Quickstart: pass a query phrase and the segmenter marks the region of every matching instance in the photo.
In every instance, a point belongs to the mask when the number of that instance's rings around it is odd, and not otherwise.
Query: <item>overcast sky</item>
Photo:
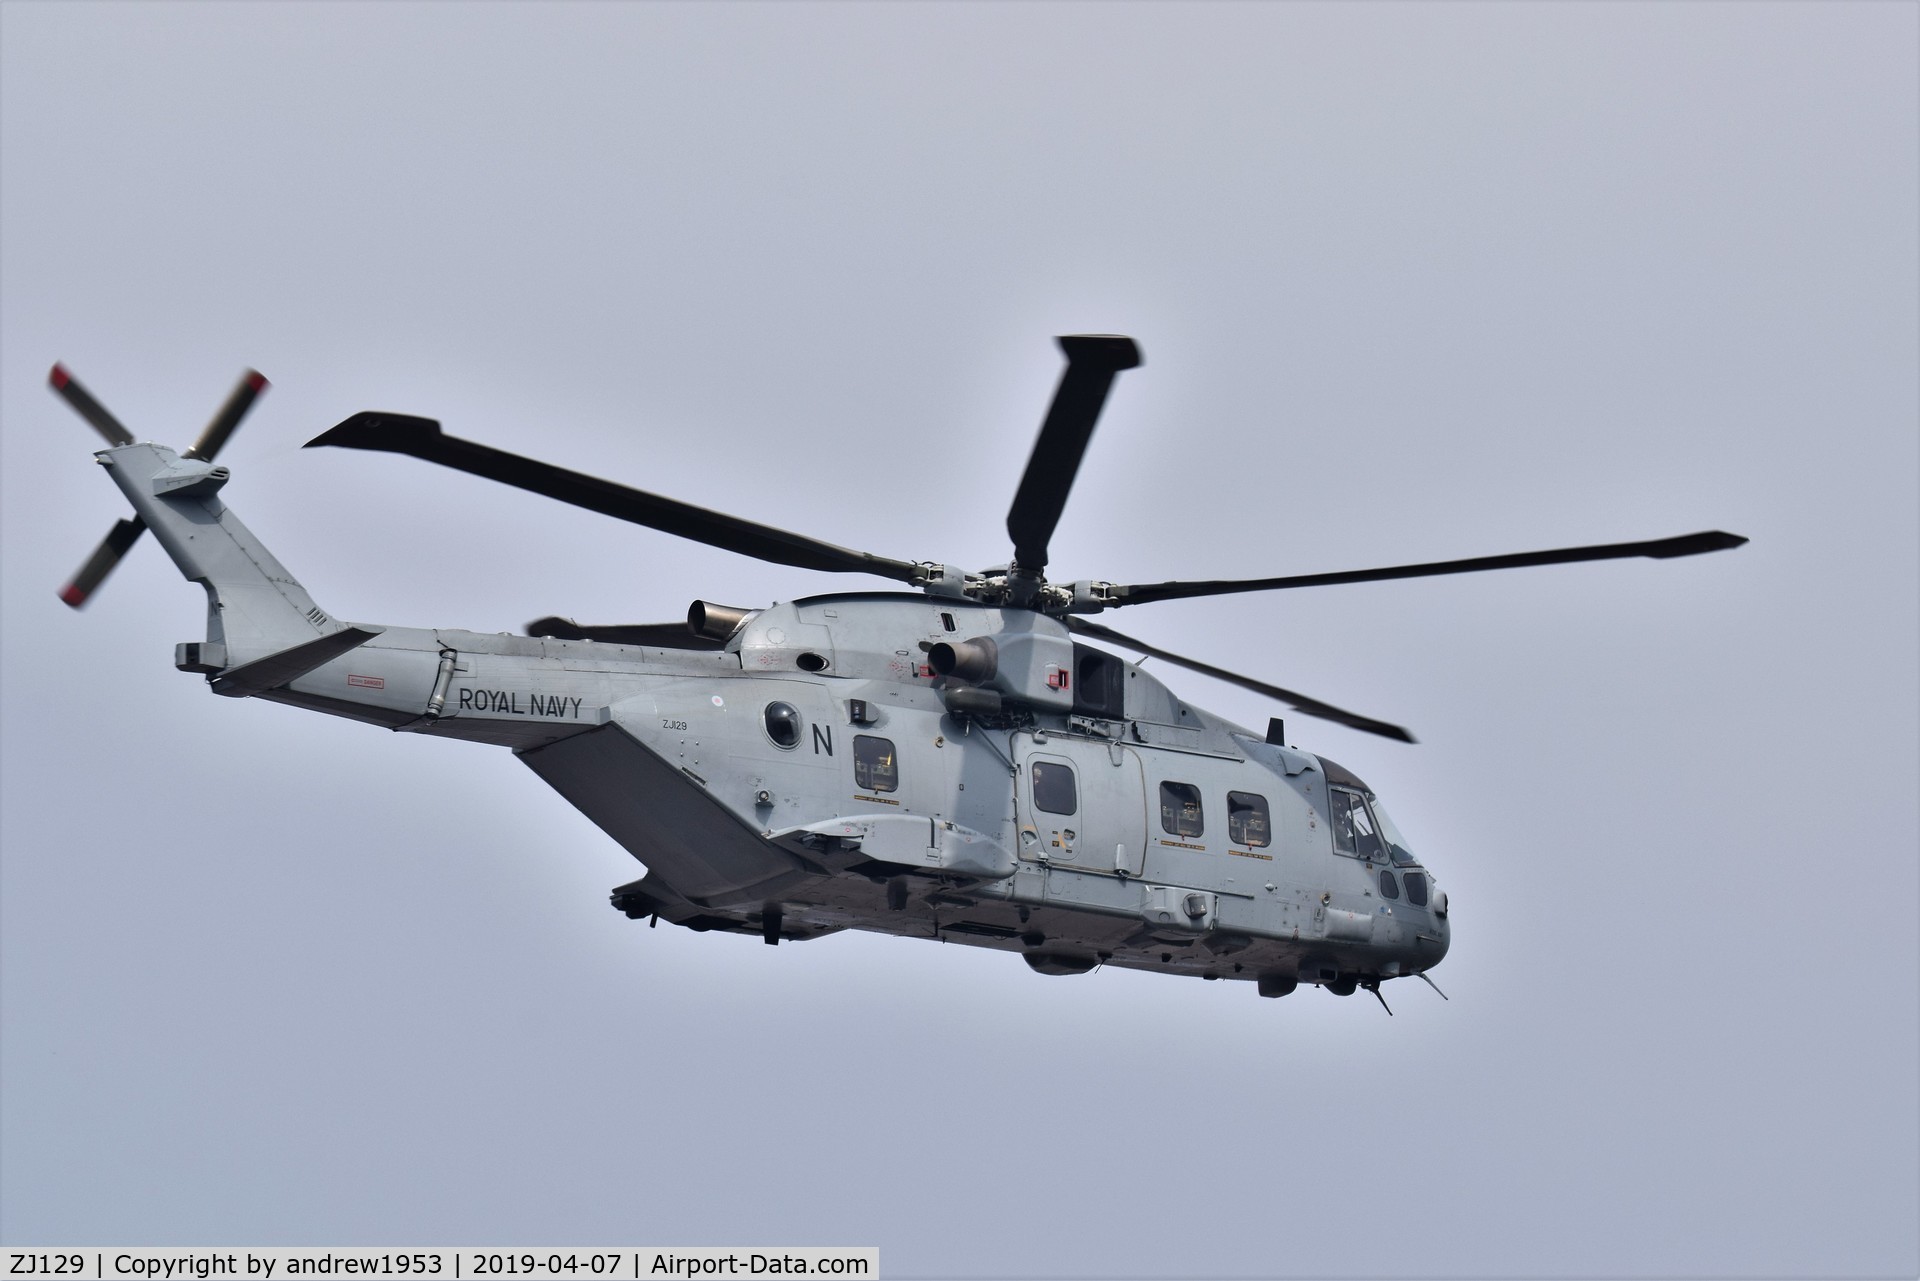
[[[1919,729],[1919,17],[1915,5],[5,5],[0,7],[0,423],[4,423],[4,791],[0,838],[0,1237],[13,1244],[878,1244],[888,1276],[1911,1275],[1920,1269]],[[297,447],[361,408],[435,415],[454,433],[882,554],[980,567],[1005,559],[1004,512],[1061,366],[1053,334],[1133,334],[1146,365],[1121,377],[1053,546],[1058,576],[1137,581],[1307,572],[1725,529],[1754,540],[1734,553],[1143,606],[1111,621],[1146,640],[1413,728],[1414,748],[1295,718],[1291,737],[1367,777],[1452,897],[1454,949],[1434,978],[1372,1000],[1117,972],[1042,978],[1008,955],[862,934],[791,947],[633,924],[605,903],[634,862],[503,750],[396,735],[269,704],[228,702],[170,668],[173,643],[201,637],[203,601],[148,539],[79,615],[54,595],[125,506],[88,459],[98,440],[43,384],[62,359],[136,432],[184,448],[248,364],[275,384],[229,449],[229,502],[334,615],[378,623],[512,630],[549,612],[602,623],[676,619],[694,597],[745,606],[880,583],[760,565],[400,458]],[[1281,708],[1199,676],[1161,671],[1182,696],[1254,727]]]

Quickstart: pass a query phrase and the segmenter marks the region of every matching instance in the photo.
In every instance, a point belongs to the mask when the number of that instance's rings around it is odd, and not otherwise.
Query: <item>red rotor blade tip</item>
[[[58,389],[65,387],[72,377],[62,363],[55,363],[52,367],[49,377],[49,383],[53,388]]]
[[[264,376],[256,370],[249,370],[246,377],[246,383],[249,389],[257,393],[267,388],[271,384]]]
[[[87,593],[76,584],[70,584],[60,592],[60,599],[70,607],[79,608],[87,598]]]

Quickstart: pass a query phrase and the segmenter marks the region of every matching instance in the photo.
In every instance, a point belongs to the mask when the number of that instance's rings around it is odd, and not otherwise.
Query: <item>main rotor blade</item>
[[[134,443],[133,435],[79,383],[61,363],[52,365],[48,384],[113,446],[122,446]]]
[[[1666,539],[1550,550],[1371,569],[1248,580],[1174,581],[1116,587],[1116,606],[1193,597],[1338,584],[1446,575],[1498,569],[1636,557],[1672,558],[1732,549],[1747,543],[1748,538],[1720,531],[1708,531]]]
[[[1295,692],[1187,658],[1145,643],[1105,627],[1070,616],[1065,620],[1070,630],[1078,634],[1120,645],[1286,703],[1302,714],[1332,721],[1354,729],[1411,744],[1417,741],[1409,731],[1399,726],[1359,715]]]
[[[219,452],[257,398],[270,384],[257,370],[248,369],[227,400],[198,438],[181,457],[210,462]]]
[[[726,641],[695,634],[685,622],[624,625],[580,625],[569,619],[550,616],[526,624],[526,634],[530,636],[567,640],[583,640],[663,648],[717,651],[725,647]]]
[[[1037,575],[1047,566],[1049,543],[1116,374],[1143,363],[1137,346],[1131,338],[1114,335],[1076,335],[1057,338],[1068,361],[1008,514],[1006,528],[1015,545],[1014,564]]]
[[[918,570],[916,565],[815,540],[805,536],[688,504],[446,435],[434,419],[363,410],[308,443],[306,447],[332,446],[403,453],[701,543],[780,564],[832,572],[860,572],[912,583]]]

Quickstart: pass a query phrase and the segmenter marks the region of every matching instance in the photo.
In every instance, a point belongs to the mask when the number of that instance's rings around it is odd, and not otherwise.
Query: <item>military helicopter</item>
[[[1148,602],[1629,557],[1673,558],[1735,548],[1748,540],[1718,530],[1659,540],[1275,578],[1126,584],[1047,580],[1048,546],[1114,378],[1142,361],[1126,336],[1062,336],[1066,366],[1006,518],[1012,560],[980,571],[853,550],[454,438],[430,418],[361,411],[307,444],[406,454],[696,541],[795,568],[886,577],[916,590],[822,594],[754,609],[694,601],[683,624],[586,625],[545,617],[517,635],[343,622],[322,609],[220,499],[230,471],[213,460],[267,383],[251,371],[185,453],[137,440],[59,364],[50,385],[110,442],[96,456],[133,507],[60,596],[79,608],[147,528],[208,601],[206,639],[178,644],[174,663],[224,697],[257,697],[398,731],[503,745],[644,865],[646,874],[611,891],[612,905],[632,919],[800,942],[851,928],[1017,952],[1039,974],[1079,975],[1104,964],[1211,980],[1248,980],[1263,997],[1283,997],[1305,982],[1345,996],[1398,977],[1427,976],[1450,946],[1449,901],[1365,782],[1332,760],[1288,745],[1280,718],[1257,734],[1194,706],[1103,643],[1228,681],[1308,715],[1411,744],[1406,729],[1139,642],[1086,616]]]

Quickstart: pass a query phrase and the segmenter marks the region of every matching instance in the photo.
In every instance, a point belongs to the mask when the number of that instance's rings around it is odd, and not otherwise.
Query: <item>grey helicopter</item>
[[[684,623],[588,625],[544,617],[520,635],[344,622],[324,610],[221,500],[231,473],[214,458],[268,383],[251,370],[187,451],[138,440],[59,364],[50,385],[109,442],[96,456],[132,507],[60,596],[78,609],[147,529],[207,599],[206,638],[176,645],[175,665],[226,698],[261,698],[390,730],[504,746],[643,865],[644,875],[611,890],[611,905],[631,919],[794,942],[854,929],[1017,952],[1039,974],[1078,975],[1108,965],[1211,980],[1249,980],[1267,998],[1310,984],[1344,996],[1402,977],[1427,977],[1450,948],[1449,900],[1365,782],[1335,761],[1288,744],[1282,718],[1256,733],[1192,705],[1115,648],[1206,674],[1311,716],[1410,744],[1406,729],[1152,646],[1087,618],[1147,602],[1633,557],[1673,558],[1731,549],[1748,540],[1723,532],[1371,569],[1256,579],[1127,583],[1048,580],[1049,544],[1114,379],[1142,359],[1126,336],[1062,336],[1066,365],[1006,517],[1011,561],[979,571],[868,554],[448,436],[435,419],[360,411],[307,444],[405,454],[718,548],[801,569],[887,578],[914,590],[839,592],[748,609],[695,600]]]

